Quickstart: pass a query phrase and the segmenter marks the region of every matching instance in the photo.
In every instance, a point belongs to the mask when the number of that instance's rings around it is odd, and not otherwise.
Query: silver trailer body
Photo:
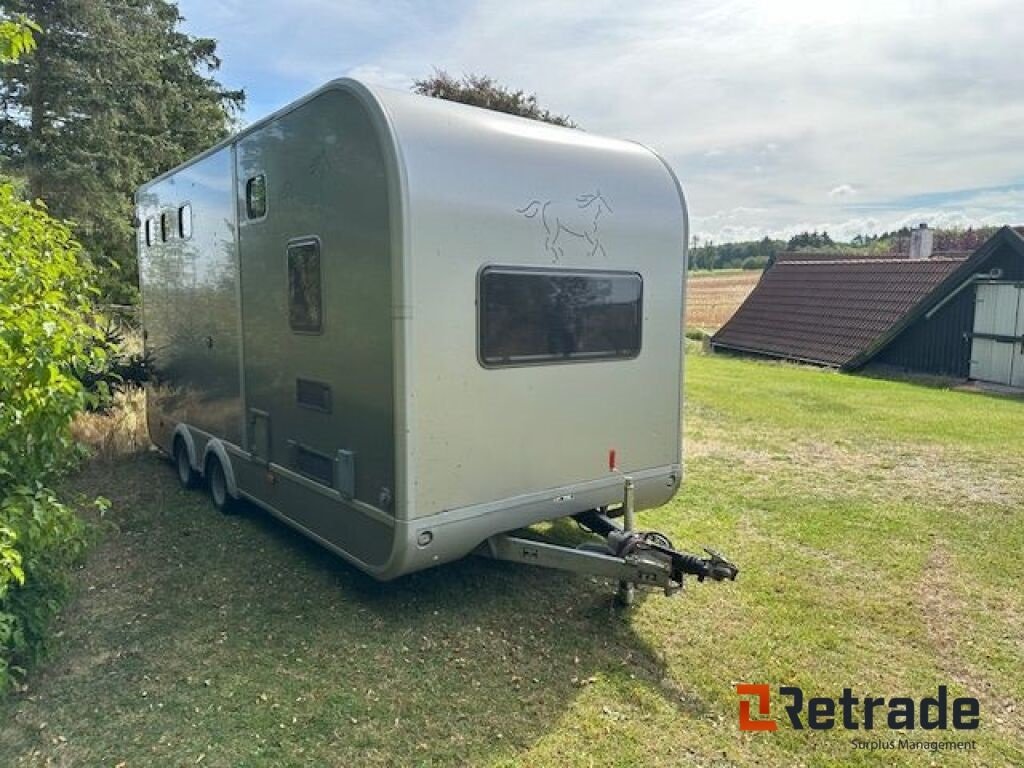
[[[158,447],[181,454],[200,475],[221,466],[228,494],[255,502],[382,580],[465,556],[495,534],[621,502],[624,473],[634,479],[636,508],[657,507],[672,498],[681,480],[682,323],[688,218],[678,181],[663,160],[642,145],[339,79],[138,190],[140,272],[146,342],[158,372],[147,397],[150,433]]]

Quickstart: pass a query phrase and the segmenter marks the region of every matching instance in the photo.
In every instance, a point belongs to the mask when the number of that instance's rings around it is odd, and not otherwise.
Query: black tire
[[[223,514],[233,514],[237,508],[237,500],[230,495],[227,485],[226,474],[219,458],[212,455],[208,462],[206,474],[210,492],[210,496],[214,507]]]
[[[179,438],[174,441],[173,456],[173,461],[180,486],[187,490],[195,489],[199,482],[199,474],[192,466],[189,457],[187,448],[183,439]]]

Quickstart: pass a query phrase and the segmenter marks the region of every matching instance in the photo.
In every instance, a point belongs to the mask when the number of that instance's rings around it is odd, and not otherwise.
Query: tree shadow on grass
[[[85,492],[103,491],[113,502],[110,523],[80,575],[80,594],[65,616],[58,652],[30,679],[29,690],[1,706],[0,752],[83,762],[192,762],[202,753],[204,765],[282,765],[311,763],[349,765],[463,764],[513,756],[549,733],[590,685],[641,686],[685,717],[700,718],[706,710],[701,700],[671,683],[660,653],[632,628],[629,615],[614,607],[614,586],[560,572],[471,558],[381,584],[253,506],[234,518],[217,515],[202,494],[180,491],[169,468],[151,455],[124,462],[113,476],[94,464],[75,482]],[[555,526],[555,537],[573,539],[571,527]]]

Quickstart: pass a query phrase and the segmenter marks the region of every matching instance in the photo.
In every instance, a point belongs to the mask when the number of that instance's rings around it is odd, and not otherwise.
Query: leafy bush
[[[84,552],[84,525],[73,511],[50,489],[81,455],[69,429],[73,416],[106,392],[88,393],[80,380],[81,372],[103,368],[106,354],[92,311],[94,273],[66,225],[50,217],[42,206],[21,201],[9,183],[0,183],[0,690],[5,689],[12,675],[44,651],[47,630],[67,594],[69,570]]]
[[[87,391],[101,396],[97,401],[89,404],[90,410],[106,410],[114,404],[114,399],[102,395],[128,392],[141,389],[151,378],[153,363],[150,353],[143,348],[133,352],[125,334],[123,326],[114,318],[109,318],[102,331],[103,347],[108,354],[102,368],[92,367],[77,374]]]
[[[768,257],[753,256],[745,259],[742,263],[742,269],[747,270],[761,270],[765,269],[768,263]]]

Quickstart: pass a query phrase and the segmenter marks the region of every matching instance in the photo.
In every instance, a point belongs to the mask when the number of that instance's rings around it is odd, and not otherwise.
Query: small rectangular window
[[[489,267],[481,272],[479,294],[479,358],[485,367],[631,358],[639,355],[641,344],[642,304],[642,278],[635,273],[523,268]]]
[[[322,328],[322,298],[320,252],[319,240],[307,239],[289,244],[288,251],[289,323],[292,330],[309,333],[319,333]]]
[[[144,223],[145,242],[147,246],[152,246],[155,241],[155,231],[154,220],[150,218],[147,218]]]
[[[248,219],[259,219],[266,215],[267,209],[267,196],[265,175],[262,174],[249,178],[246,183],[246,211]]]
[[[162,242],[167,242],[171,236],[171,232],[170,213],[165,212],[160,215],[160,236]]]
[[[191,238],[192,234],[192,209],[190,204],[187,203],[178,209],[178,233],[181,239],[186,240]]]

